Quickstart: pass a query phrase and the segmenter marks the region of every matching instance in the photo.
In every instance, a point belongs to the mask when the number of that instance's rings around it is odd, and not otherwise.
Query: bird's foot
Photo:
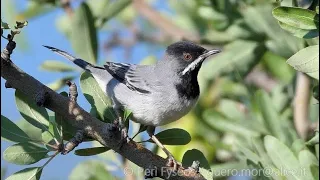
[[[118,147],[119,151],[121,149],[124,144],[129,142],[130,140],[131,142],[131,138],[129,138],[128,133],[128,129],[117,122],[114,123],[117,128],[120,132],[121,133],[120,140]]]
[[[169,167],[173,167],[173,170],[176,171],[180,168],[183,168],[181,163],[175,160],[175,158],[171,155],[166,159],[168,159],[167,166]]]

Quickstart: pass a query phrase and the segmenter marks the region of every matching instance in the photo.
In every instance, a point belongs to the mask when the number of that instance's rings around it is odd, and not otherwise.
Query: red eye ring
[[[189,53],[183,53],[183,58],[186,60],[191,60],[192,59],[192,55]]]

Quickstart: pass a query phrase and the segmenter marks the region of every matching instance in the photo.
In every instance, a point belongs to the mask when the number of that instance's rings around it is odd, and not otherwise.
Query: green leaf
[[[174,128],[170,129],[167,129],[163,131],[162,131],[155,135],[162,144],[167,145],[184,145],[188,144],[191,140],[191,138],[190,134],[186,131],[182,129]],[[148,141],[153,143],[153,142],[150,138]]]
[[[261,165],[262,164],[256,163],[248,159],[247,162],[246,160],[248,166],[250,169],[250,174],[254,174],[256,172],[263,172],[263,169]],[[254,179],[252,180],[271,180],[271,178],[267,176],[264,175],[264,173],[256,173],[255,176],[251,177]],[[248,172],[249,171],[245,172],[248,173]]]
[[[23,118],[36,127],[41,129],[45,131],[48,129],[49,123],[49,117],[47,112],[45,108],[44,107],[40,107],[36,105],[35,100],[31,100],[21,92],[17,90],[16,90],[15,94],[16,104],[19,111]]]
[[[107,147],[92,147],[94,148],[79,149],[75,150],[74,154],[80,156],[91,156],[103,153],[111,149]]]
[[[312,173],[311,168],[313,165],[318,166],[319,166],[319,163],[317,158],[308,150],[302,150],[299,154],[299,161],[303,168],[304,175],[307,177],[310,177],[312,179],[311,177],[313,177]]]
[[[319,85],[318,85],[314,87],[313,90],[313,97],[319,101]]]
[[[239,135],[245,137],[256,137],[260,135],[260,133],[256,131],[249,127],[243,126],[243,122],[239,121],[230,120],[224,117],[219,113],[218,114],[215,110],[209,109],[203,113],[203,117],[206,123],[207,121],[208,125],[222,132],[231,132],[237,135]]]
[[[55,91],[58,91],[59,90],[66,85],[66,81],[69,81],[67,80],[71,81],[76,78],[74,77],[76,76],[68,76],[64,77],[53,82],[47,85],[50,88]]]
[[[133,112],[127,109],[125,109],[124,112],[124,121],[128,120],[132,113]]]
[[[18,142],[25,142],[33,140],[22,130],[14,123],[7,118],[5,116],[1,115],[1,138],[9,141]]]
[[[21,179],[26,180],[40,180],[40,177],[42,172],[42,168],[40,167],[28,167],[30,168],[26,168],[17,172],[13,174],[7,178],[5,179],[8,180],[23,180]]]
[[[310,46],[303,49],[298,52],[292,56],[287,60],[287,63],[293,67],[298,71],[305,73],[314,78],[318,80],[319,80],[319,45],[313,45],[315,46]]]
[[[319,131],[316,131],[315,134],[315,136],[310,139],[307,143],[307,145],[312,146],[317,145],[315,144],[319,144]]]
[[[286,63],[286,59],[283,57],[270,51],[268,51],[263,55],[262,59],[268,70],[271,74],[286,84],[290,83],[294,76],[294,70]],[[278,70],[281,69],[281,71]]]
[[[105,164],[99,161],[95,160],[90,160],[88,161],[82,162],[79,164],[74,168],[69,176],[69,180],[99,180],[114,179],[114,178],[106,169]]]
[[[293,26],[291,26],[282,22],[279,22],[280,27],[285,30],[292,34],[293,35],[297,37],[307,39],[311,39],[319,36],[319,31],[318,29],[308,30],[297,28]]]
[[[311,172],[313,176],[314,180],[319,180],[319,166],[315,165],[311,165],[310,170],[311,168]]]
[[[9,147],[3,152],[3,156],[4,160],[8,161],[8,162],[20,165],[26,165],[35,163],[41,160],[42,159],[47,157],[48,150],[44,148],[31,143],[25,142],[27,143],[20,143],[13,145]]]
[[[245,168],[247,166],[243,163],[241,162],[224,162],[226,163],[212,165],[211,168],[212,172],[214,176],[214,178],[222,177],[226,177],[230,176],[230,173],[221,173],[224,172],[233,170],[240,170]]]
[[[273,16],[279,21],[288,25],[296,28],[308,30],[317,29],[319,28],[319,17],[316,13],[316,12],[306,9],[293,7],[276,7],[272,12]]]
[[[300,164],[298,160],[295,156],[294,154],[287,146],[277,139],[275,137],[267,135],[264,139],[264,143],[267,153],[274,164],[278,169],[289,172],[299,172],[303,169]],[[304,180],[309,178],[302,173],[283,173],[283,174],[287,179],[294,180]]]
[[[281,126],[281,121],[280,116],[273,104],[271,99],[269,95],[264,91],[261,90],[256,93],[256,97],[258,101],[261,112],[266,126],[272,134],[273,135],[274,135],[281,140],[284,141],[286,140],[286,135],[284,131]]]
[[[298,158],[300,152],[301,151],[306,148],[305,143],[304,141],[300,139],[296,139],[293,143],[291,147],[291,149]]]
[[[200,167],[202,167],[206,169],[211,171],[210,165],[209,164],[206,158],[203,153],[199,150],[195,149],[190,150],[186,151],[184,155],[183,156],[182,161],[182,165],[185,167],[191,167],[193,161],[199,161],[200,163]]]
[[[60,72],[68,72],[76,70],[75,68],[65,63],[58,61],[51,60],[47,60],[43,62],[40,66],[41,69],[49,71]]]
[[[32,140],[33,141],[41,142],[41,136],[42,130],[34,126],[24,119],[20,119],[22,120],[19,120],[16,124],[19,128],[25,132]]]
[[[211,57],[212,59],[206,60],[205,66],[202,66],[200,73],[203,76],[208,79],[211,79],[219,75],[224,74],[228,74],[232,72],[237,71],[242,75],[244,75],[250,71],[259,61],[264,53],[265,49],[262,45],[252,41],[237,40],[227,45],[226,45],[222,53],[218,54],[217,56]]]
[[[35,18],[50,12],[56,9],[56,6],[54,6],[50,4],[46,3],[42,3],[41,1],[28,1],[27,3],[27,7],[21,12],[16,16],[20,19],[26,19],[31,20],[29,19]]]
[[[102,90],[99,85],[90,73],[85,72],[81,74],[80,81],[80,86],[83,93],[88,102],[92,105],[91,106],[96,108],[101,120],[108,122],[112,122],[116,117],[112,107],[111,101],[105,94]]]
[[[97,43],[97,35],[96,30],[94,24],[94,19],[90,9],[86,3],[82,2],[78,9],[76,9],[73,15],[72,24],[71,22],[72,32],[70,37],[71,39],[71,43],[74,50],[79,57],[93,64],[96,64],[97,60],[97,54],[98,50]]]
[[[2,19],[1,22],[1,29],[10,29],[10,27],[8,23],[2,22]]]
[[[209,180],[213,179],[214,175],[214,173],[206,169],[200,167],[199,169],[199,173],[207,180]]]
[[[125,8],[133,1],[131,0],[116,0],[118,1],[114,1],[107,6],[106,5],[106,9],[102,12],[104,12],[99,18],[97,22],[97,26],[100,27],[101,27],[109,20],[113,17],[117,15],[119,13]]]
[[[24,21],[22,22],[16,21],[16,24],[15,29],[22,28],[28,25],[28,21]]]

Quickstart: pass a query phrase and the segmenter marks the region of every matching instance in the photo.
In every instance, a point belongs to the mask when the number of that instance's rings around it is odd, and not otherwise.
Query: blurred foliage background
[[[40,17],[57,9],[63,9],[65,14],[56,18],[56,28],[69,42],[76,56],[95,64],[103,64],[107,57],[98,57],[99,49],[107,54],[120,48],[127,62],[131,63],[133,49],[137,43],[144,43],[146,50],[151,53],[141,60],[140,64],[152,64],[158,60],[154,54],[171,43],[181,40],[193,41],[207,48],[220,48],[222,53],[204,62],[198,77],[201,91],[201,96],[197,105],[189,114],[177,121],[161,128],[165,129],[178,128],[186,130],[191,135],[191,140],[187,145],[175,146],[167,146],[177,159],[186,165],[195,160],[200,160],[203,174],[209,179],[226,179],[230,176],[244,176],[250,179],[319,179],[319,156],[318,133],[319,107],[318,103],[319,55],[318,51],[319,37],[319,29],[318,0],[187,0],[183,1],[137,0],[88,0],[84,1],[52,0],[29,0],[27,8],[13,13],[8,7],[4,21],[9,23],[28,20],[30,25]],[[114,177],[118,179],[143,179],[143,173],[125,174],[121,171],[124,167],[139,168],[112,152],[102,148],[93,150],[101,160],[89,160],[81,162],[70,174],[69,179],[104,179]],[[40,67],[42,70],[59,73],[65,76],[47,85],[60,93],[67,80],[78,81],[81,72],[73,66],[62,61],[44,60]],[[280,172],[282,168],[306,170],[304,174],[285,174],[252,176],[240,174],[222,173],[222,170],[234,170],[249,169],[271,169],[275,172]],[[81,91],[91,94],[95,81],[84,73],[81,77]],[[102,120],[106,120],[98,105],[87,110]],[[18,125],[30,137],[35,137],[36,131],[28,131],[30,124],[26,123]],[[154,8],[154,3],[164,3],[171,11],[165,11]],[[148,143],[143,143],[155,152],[165,157],[161,150]],[[17,35],[18,46],[26,45],[23,35]],[[131,133],[138,131],[139,125],[132,123],[129,128]],[[99,39],[99,34],[107,33],[112,36],[108,39]],[[1,5],[6,7],[15,6],[10,0]],[[145,140],[146,136],[143,132],[135,140]],[[119,61],[117,58],[108,57],[107,61]],[[90,155],[77,150],[76,155]],[[96,142],[92,142],[93,147],[100,146]],[[48,113],[53,119],[58,117]],[[118,25],[112,27],[111,22]],[[46,130],[42,130],[42,138]],[[54,138],[49,136],[48,142]],[[16,92],[16,99],[20,100]]]

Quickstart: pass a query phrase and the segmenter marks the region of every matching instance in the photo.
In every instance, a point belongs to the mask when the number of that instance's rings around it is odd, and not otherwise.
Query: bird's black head
[[[172,44],[167,48],[166,53],[165,64],[167,65],[169,64],[168,68],[169,68],[177,74],[178,79],[175,85],[179,96],[185,98],[190,99],[194,99],[198,97],[200,92],[198,83],[197,78],[198,73],[204,60],[211,55],[216,54],[220,52],[219,50],[208,50],[191,42],[187,41],[181,41],[176,43]]]
[[[175,61],[172,64],[181,75],[183,75],[191,72],[194,71],[198,72],[201,66],[203,61],[208,57],[212,55],[221,52],[218,50],[211,50],[209,51],[204,48],[189,41],[182,41],[174,43],[167,47],[166,53],[167,57],[166,59],[170,61]]]

